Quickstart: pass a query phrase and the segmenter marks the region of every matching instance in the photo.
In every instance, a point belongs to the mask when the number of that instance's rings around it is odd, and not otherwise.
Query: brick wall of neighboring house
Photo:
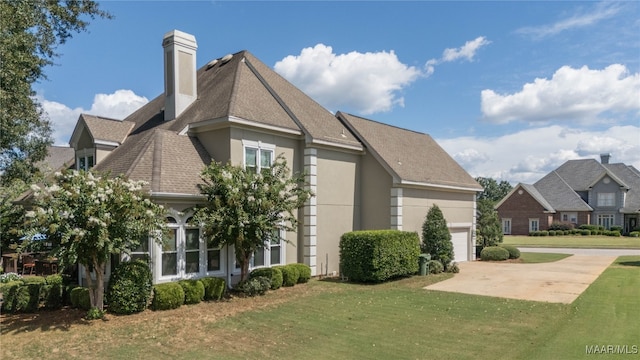
[[[545,209],[527,192],[523,190],[521,194],[518,189],[507,199],[503,202],[497,210],[500,220],[507,218],[511,218],[511,235],[529,235],[529,218],[535,218],[539,219],[539,224],[540,230],[544,230],[548,229],[550,214],[544,213]]]
[[[577,212],[577,224],[574,224],[576,228],[581,225],[586,224],[590,224],[591,218],[591,213],[589,212]],[[561,212],[557,212],[556,214],[553,214],[553,218],[552,222],[562,222],[561,219]]]

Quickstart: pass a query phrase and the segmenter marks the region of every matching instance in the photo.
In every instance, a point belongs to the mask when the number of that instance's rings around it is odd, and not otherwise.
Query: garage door
[[[454,261],[459,262],[468,261],[468,250],[469,252],[468,243],[468,231],[459,231],[451,230],[452,241],[454,248]]]

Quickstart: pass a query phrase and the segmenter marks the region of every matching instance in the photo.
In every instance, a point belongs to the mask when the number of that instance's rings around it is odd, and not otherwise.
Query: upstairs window
[[[597,206],[600,207],[611,207],[615,206],[615,194],[613,193],[598,193],[597,196]]]
[[[93,155],[89,155],[87,156],[78,156],[77,159],[77,170],[84,170],[86,171],[90,169],[95,165],[94,161],[94,157]]]
[[[274,157],[275,145],[267,144],[261,142],[247,141],[243,141],[244,153],[244,164],[245,168],[254,173],[261,172],[271,167]]]

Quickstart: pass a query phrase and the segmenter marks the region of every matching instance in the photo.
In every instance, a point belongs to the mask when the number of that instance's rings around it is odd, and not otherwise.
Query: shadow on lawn
[[[618,263],[618,264],[624,266],[633,266],[640,267],[640,261],[623,261]]]
[[[0,334],[5,335],[13,333],[17,333],[28,332],[36,330],[46,331],[57,330],[68,331],[72,326],[83,325],[89,325],[90,321],[83,319],[87,311],[68,308],[51,311],[40,311],[36,313],[31,313],[3,314],[0,318]]]

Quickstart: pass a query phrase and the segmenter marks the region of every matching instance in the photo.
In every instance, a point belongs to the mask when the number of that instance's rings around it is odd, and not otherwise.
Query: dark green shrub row
[[[252,297],[258,295],[264,295],[271,287],[271,278],[264,276],[256,276],[239,282],[234,288],[235,291],[245,296]]]
[[[630,235],[628,236],[633,237],[640,237],[640,231],[634,231],[628,234]]]
[[[91,307],[89,289],[84,287],[76,287],[72,289],[70,294],[71,304],[74,308],[77,308],[85,310],[89,310]]]
[[[377,230],[375,231],[356,231],[343,234],[340,241],[340,267],[342,274],[351,281],[360,282],[380,282],[403,276],[408,276],[418,272],[418,257],[420,253],[420,240],[417,233],[394,230]]]
[[[442,263],[438,260],[429,260],[428,265],[429,273],[432,274],[438,274],[443,272],[444,271],[444,267]]]
[[[300,276],[299,270],[297,267],[289,265],[275,267],[282,272],[283,278],[283,282],[282,286],[289,287],[293,286],[298,283],[298,280]]]
[[[205,288],[203,283],[199,280],[182,280],[178,282],[183,289],[184,293],[184,304],[196,304],[201,302],[204,298],[205,292]]]
[[[520,258],[521,254],[519,250],[514,246],[512,245],[502,244],[499,246],[507,250],[509,254],[509,259],[516,259]]]
[[[502,247],[498,246],[494,246],[490,247],[485,247],[481,252],[481,260],[486,261],[500,261],[509,259],[509,251]]]
[[[562,231],[567,231],[572,230],[575,228],[575,224],[568,222],[554,222],[549,226],[549,230]]]
[[[41,307],[49,309],[55,309],[60,308],[63,304],[63,296],[62,277],[58,274],[45,277],[37,276],[27,277],[17,280],[4,283],[0,285],[0,290],[3,294],[2,310],[8,312],[35,312]]]
[[[109,311],[118,314],[130,314],[144,311],[147,307],[149,299],[151,295],[152,283],[152,274],[148,264],[139,260],[138,261],[124,262],[120,263],[111,275],[107,289],[106,296],[106,300],[109,305]]]
[[[278,267],[272,267],[270,268],[262,268],[256,269],[251,272],[249,276],[250,279],[258,277],[266,277],[270,279],[271,283],[271,290],[276,290],[280,288],[283,284],[283,274],[282,270]]]

